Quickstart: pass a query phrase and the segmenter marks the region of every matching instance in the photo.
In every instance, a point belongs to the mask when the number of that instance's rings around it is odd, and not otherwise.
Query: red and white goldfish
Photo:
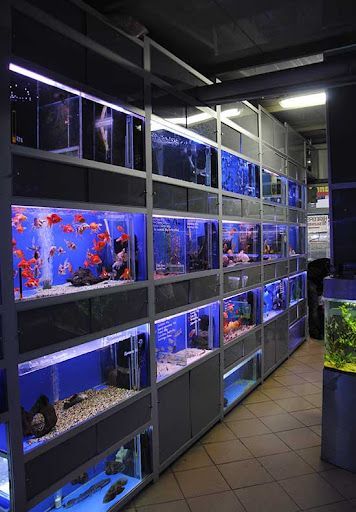
[[[58,274],[61,275],[65,275],[67,272],[72,273],[73,269],[72,265],[67,258],[64,263],[59,265],[58,270]]]
[[[74,231],[74,229],[72,225],[68,224],[62,226],[62,229],[64,233],[73,233]]]
[[[80,236],[81,235],[88,229],[89,229],[89,225],[90,224],[84,223],[77,226],[77,232]]]
[[[18,224],[27,220],[27,218],[24,214],[20,213],[16,213],[12,219],[12,225],[15,226]]]
[[[102,241],[109,242],[111,239],[110,235],[108,231],[106,231],[103,233],[98,234],[98,239]]]
[[[84,266],[92,266],[102,263],[102,261],[100,257],[91,253],[88,250],[87,254],[87,258],[84,263]],[[86,264],[87,262],[87,265]]]
[[[16,231],[21,234],[23,233],[26,228],[21,225],[23,224],[18,224],[16,227]]]
[[[75,214],[74,217],[74,221],[77,223],[85,223],[85,217],[84,219],[83,215],[79,214]]]
[[[62,248],[64,247],[59,247],[57,250],[58,254],[64,254],[65,252],[66,251]]]
[[[94,238],[93,245],[94,243],[93,247],[96,252],[100,252],[101,251],[105,248],[106,244],[106,242],[104,241],[98,241],[95,239]]]
[[[65,242],[67,246],[70,250],[74,250],[76,249],[76,245],[75,243],[71,241],[65,240]]]
[[[29,288],[34,288],[38,287],[39,283],[39,279],[31,278],[30,278],[25,282],[25,286]]]
[[[47,216],[47,222],[49,227],[52,227],[53,224],[61,223],[62,219],[58,214],[54,213]]]
[[[33,272],[30,267],[26,268],[22,271],[22,276],[23,278],[28,279],[34,278],[34,276]]]
[[[13,253],[16,256],[20,259],[24,259],[24,254],[22,250],[20,249],[16,249],[18,250],[14,250]]]
[[[38,229],[42,227],[45,222],[45,220],[44,219],[40,219],[36,217],[35,219],[34,217],[33,228],[34,228]]]
[[[53,257],[55,255],[57,248],[56,246],[51,246],[49,253],[49,257]]]
[[[123,242],[121,243],[127,242],[130,238],[130,236],[128,234],[124,233],[117,239],[115,240],[118,242]]]
[[[97,223],[93,222],[89,224],[89,228],[90,228],[92,232],[97,233],[99,231],[100,231],[102,224]]]

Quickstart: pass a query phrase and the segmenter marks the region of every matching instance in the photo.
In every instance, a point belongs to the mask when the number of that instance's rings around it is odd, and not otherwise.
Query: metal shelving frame
[[[186,136],[192,133],[157,117],[152,110],[152,86],[158,87],[194,108],[194,99],[164,80],[152,74],[152,47],[203,84],[213,84],[211,80],[205,77],[148,37],[142,40],[131,38],[113,26],[81,0],[67,0],[84,12],[107,24],[110,29],[127,38],[143,50],[143,66],[139,66],[110,48],[106,47],[24,0],[3,0],[0,4],[0,52],[1,74],[0,87],[1,131],[0,152],[1,156],[0,177],[0,251],[1,295],[0,316],[2,324],[3,354],[0,365],[6,372],[8,410],[0,415],[0,421],[6,423],[8,434],[8,453],[11,488],[11,507],[14,512],[24,512],[46,498],[78,473],[85,470],[148,426],[152,426],[152,474],[141,483],[136,493],[153,480],[157,480],[160,473],[225,415],[236,403],[224,409],[223,375],[234,363],[225,368],[225,351],[242,342],[251,334],[261,333],[261,345],[235,362],[247,360],[254,352],[261,349],[261,377],[256,386],[288,357],[289,328],[285,331],[286,349],[283,357],[270,368],[265,368],[264,356],[267,342],[261,302],[261,324],[226,345],[223,344],[223,299],[259,287],[262,298],[264,284],[305,270],[306,256],[284,258],[286,272],[277,270],[278,262],[261,262],[224,269],[221,257],[218,269],[158,280],[154,280],[153,265],[153,214],[198,218],[217,219],[219,223],[219,247],[222,247],[222,220],[256,223],[282,224],[288,226],[306,224],[305,209],[293,209],[285,205],[279,206],[263,200],[262,167],[288,178],[296,179],[289,168],[298,169],[297,182],[305,187],[306,181],[305,161],[294,161],[288,153],[288,134],[291,128],[281,124],[261,107],[257,108],[247,102],[243,102],[257,117],[258,135],[238,126],[238,121],[224,119],[224,123],[258,145],[258,158],[241,153],[235,148],[222,146],[222,128],[221,109],[199,108],[202,112],[209,113],[216,122],[216,140],[210,140],[195,133],[193,137],[218,149],[218,187],[214,188],[154,174],[152,163],[151,122],[160,120],[166,128]],[[125,109],[145,117],[145,171],[141,171],[10,144],[9,63],[13,61],[38,72],[46,72],[41,66],[11,55],[11,7],[84,47],[140,76],[143,80],[145,106],[143,110],[126,105]],[[58,206],[131,212],[144,212],[147,216],[147,280],[130,285],[102,290],[86,290],[63,296],[15,303],[13,296],[11,228],[11,204]],[[18,367],[20,362],[84,343],[97,338],[140,325],[148,322],[150,329],[150,386],[137,395],[27,454],[23,453]],[[12,197],[12,159],[14,155],[92,169],[96,172],[110,172],[145,180],[146,204],[144,208],[106,204],[19,197]],[[116,326],[23,353],[19,351],[18,313],[37,309],[44,306],[54,306],[81,299],[88,299],[140,288],[147,289],[148,311],[145,317]],[[214,357],[219,354],[220,400],[219,413],[162,463],[159,458],[159,390]],[[33,498],[26,500],[26,463],[85,430],[148,395],[151,403],[151,419],[109,448],[82,464]],[[179,313],[216,301],[220,302],[220,346],[205,357],[164,380],[156,384],[155,321]],[[217,194],[217,214],[154,208],[154,183],[160,183]],[[260,199],[224,191],[222,187],[221,156],[222,149],[260,166]],[[154,305],[158,286],[200,279],[216,275],[219,291],[216,295],[158,313]],[[258,283],[234,290],[224,289],[224,277],[227,272],[258,268],[262,277]],[[241,200],[245,204],[258,204],[258,215],[245,217],[223,215],[223,198]],[[276,148],[265,140],[261,120],[262,112],[285,134],[284,151]],[[274,152],[284,163],[284,169],[275,169],[270,163],[264,164],[264,149]],[[95,95],[100,93],[51,71],[51,76],[69,85],[80,87]],[[293,323],[289,305],[289,286],[287,286],[287,310],[275,319],[288,317],[288,327]],[[272,205],[279,214],[274,220],[264,217],[264,208]],[[290,222],[290,212],[296,210],[295,216],[305,222]],[[275,277],[266,276],[267,266],[274,266]],[[132,493],[122,500],[115,510],[124,506],[132,497]],[[110,97],[103,93],[102,98],[109,101]],[[263,233],[261,228],[261,250],[263,246]]]

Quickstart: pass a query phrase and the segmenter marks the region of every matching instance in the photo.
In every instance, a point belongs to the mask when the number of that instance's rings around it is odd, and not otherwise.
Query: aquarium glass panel
[[[259,166],[230,153],[222,150],[222,188],[227,191],[249,196],[254,197],[260,197],[260,185],[259,172],[260,174]]]
[[[129,441],[105,457],[101,461],[79,474],[49,497],[29,510],[33,512],[49,512],[53,510],[66,510],[70,508],[73,512],[106,512],[115,508],[137,488],[152,471],[151,464],[151,428],[135,436]]]
[[[219,302],[214,303],[157,321],[155,325],[156,354],[157,370],[157,381],[160,381],[179,371],[205,356],[212,350],[219,347]]]
[[[345,372],[356,373],[356,300],[343,300],[325,299],[325,358],[324,362],[326,367],[332,368]]]
[[[287,255],[287,229],[285,225],[269,224],[263,224],[263,260],[272,260],[281,258],[285,258]]]
[[[292,207],[301,208],[305,207],[304,206],[304,202],[303,198],[304,194],[304,187],[301,185],[291,180],[288,180],[288,205]]]
[[[232,222],[223,222],[223,267],[234,267],[238,265],[249,263],[253,263],[261,260],[260,243],[260,224],[251,224]]]
[[[212,220],[189,218],[167,217],[153,216],[154,263],[154,278],[159,278],[218,268],[218,221]]]
[[[299,320],[289,327],[289,339],[288,348],[290,352],[294,351],[305,339],[306,335],[305,326],[306,328],[306,318],[304,317]]]
[[[268,201],[274,203],[284,205],[286,204],[286,185],[287,181],[286,178],[282,177],[275,173],[269,171],[263,168],[262,179],[263,193],[263,197],[264,201]]]
[[[261,313],[260,304],[260,289],[256,288],[247,292],[236,295],[226,299],[223,302],[223,341],[225,345],[233,341],[240,336],[245,334],[255,327],[260,324]]]
[[[106,288],[146,278],[146,223],[144,214],[57,208],[12,206],[12,227],[13,263],[15,299],[20,299],[47,297],[80,291],[89,286],[93,288]]]
[[[290,307],[296,304],[302,300],[306,297],[306,273],[305,272],[289,278],[289,295]]]
[[[261,375],[261,349],[252,356],[224,374],[223,380],[224,384],[224,409],[230,406],[237,401],[257,384]]]
[[[263,322],[271,319],[283,312],[287,306],[287,279],[282,279],[265,285],[263,292]]]
[[[0,426],[0,512],[9,512],[11,508],[10,493],[9,467],[8,458],[5,454],[8,453],[7,436],[7,426],[5,423],[1,423]]]
[[[293,256],[298,255],[305,254],[305,228],[302,226],[289,226],[289,256]]]
[[[117,333],[64,350],[19,364],[19,374],[25,451],[32,449],[54,438],[135,395],[141,390],[149,385],[148,324]]]
[[[153,172],[156,174],[202,185],[217,187],[217,149],[202,142],[191,139],[163,128],[157,123],[153,123],[152,134],[152,154]]]
[[[10,80],[11,126],[11,143],[17,144],[65,155],[143,170],[144,166],[144,122],[142,118],[135,116],[118,106],[88,96],[83,93],[27,70],[11,65]]]

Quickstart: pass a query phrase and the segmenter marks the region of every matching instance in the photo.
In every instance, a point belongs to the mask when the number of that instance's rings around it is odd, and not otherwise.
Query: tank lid
[[[325,298],[333,299],[350,300],[356,300],[356,279],[352,279],[332,278],[328,277],[324,279],[324,292],[323,294]]]

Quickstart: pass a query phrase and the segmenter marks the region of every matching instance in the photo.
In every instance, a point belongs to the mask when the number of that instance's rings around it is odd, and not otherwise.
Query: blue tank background
[[[263,295],[263,310],[264,320],[268,319],[267,314],[269,315],[271,312],[276,313],[285,310],[286,306],[286,280],[282,279],[266,285],[264,286]]]
[[[266,254],[264,251],[266,241],[271,248],[275,252],[267,254],[270,259],[277,259],[282,258],[287,256],[287,240],[286,242],[287,234],[286,236],[287,230],[286,225],[268,224],[263,224],[263,246],[262,251],[264,255]]]
[[[230,223],[223,222],[223,254],[227,254],[224,251],[224,243],[231,244],[231,249],[235,255],[242,250],[250,257],[252,261],[260,261],[261,257],[260,250],[260,224]],[[253,247],[248,251],[246,248],[246,241]],[[252,232],[250,239],[247,239],[247,231]],[[231,231],[236,229],[235,234]]]
[[[227,191],[258,198],[260,197],[260,181],[259,176],[260,170],[258,165],[251,163],[244,159],[226,151],[222,151],[221,157],[222,171],[222,188]]]

